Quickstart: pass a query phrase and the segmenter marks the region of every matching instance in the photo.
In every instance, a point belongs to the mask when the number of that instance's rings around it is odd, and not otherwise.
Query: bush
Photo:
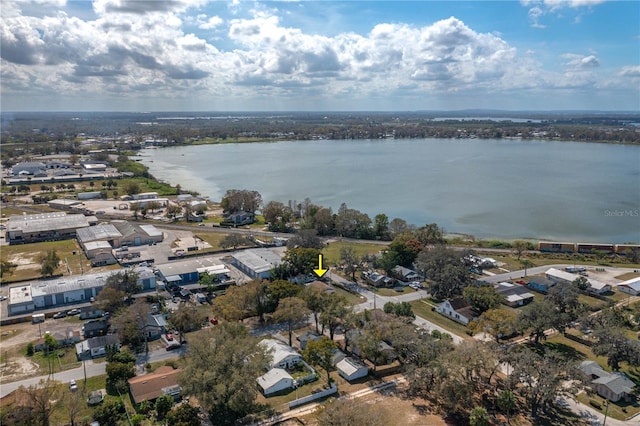
[[[34,346],[32,342],[29,342],[26,349],[26,355],[29,356],[33,356],[35,351],[34,350]]]
[[[107,396],[101,405],[96,408],[93,415],[94,419],[104,426],[116,426],[124,413],[125,413],[125,407],[120,398]]]

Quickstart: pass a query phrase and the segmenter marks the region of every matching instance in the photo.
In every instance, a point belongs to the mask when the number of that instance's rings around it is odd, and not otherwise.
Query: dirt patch
[[[16,254],[9,256],[8,262],[18,265],[18,269],[20,266],[38,264],[36,259],[36,255],[31,255],[24,253]]]
[[[0,363],[0,382],[10,382],[18,380],[24,377],[31,376],[37,373],[39,369],[39,365],[24,357],[15,357],[6,362]]]

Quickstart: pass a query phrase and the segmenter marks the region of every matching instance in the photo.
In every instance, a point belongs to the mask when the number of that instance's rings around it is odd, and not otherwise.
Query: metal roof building
[[[75,238],[77,229],[87,227],[98,222],[94,215],[88,217],[81,214],[69,214],[62,212],[55,213],[46,213],[30,215],[15,216],[11,216],[7,224],[6,236],[10,244],[14,244],[56,240]]]
[[[277,253],[267,248],[260,248],[258,249],[250,249],[236,252],[232,254],[234,261],[234,265],[243,272],[252,278],[258,278],[263,279],[271,277],[271,270],[281,263],[281,256]]]

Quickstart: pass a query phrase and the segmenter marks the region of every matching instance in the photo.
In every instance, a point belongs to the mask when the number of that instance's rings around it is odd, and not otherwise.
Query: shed
[[[348,381],[352,381],[368,376],[368,367],[363,363],[355,358],[351,357],[346,357],[340,361],[336,364],[336,368],[340,376],[344,378]]]
[[[281,368],[273,368],[265,374],[257,379],[258,384],[262,390],[263,394],[266,396],[285,390],[293,388],[294,384],[293,377],[285,370]]]

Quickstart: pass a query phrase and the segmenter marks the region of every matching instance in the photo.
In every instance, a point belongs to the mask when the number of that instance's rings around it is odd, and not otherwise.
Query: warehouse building
[[[36,281],[28,283],[23,283],[9,289],[8,315],[19,315],[41,309],[46,309],[88,302],[100,292],[106,283],[107,279],[116,272],[105,272],[94,274],[67,276],[54,279]],[[152,270],[148,268],[138,268],[133,271],[138,273],[137,285],[143,290],[150,290],[155,288],[155,277]]]
[[[281,263],[281,256],[277,253],[267,248],[259,248],[257,249],[250,249],[236,252],[232,254],[233,261],[234,265],[244,273],[250,277],[256,279],[256,278],[265,279],[270,278],[272,270]]]
[[[14,216],[10,217],[7,223],[6,239],[11,244],[17,244],[68,239],[75,238],[77,229],[84,228],[97,224],[98,220],[95,216],[85,216],[81,214],[69,214],[62,212],[55,213],[46,213],[30,215]]]

